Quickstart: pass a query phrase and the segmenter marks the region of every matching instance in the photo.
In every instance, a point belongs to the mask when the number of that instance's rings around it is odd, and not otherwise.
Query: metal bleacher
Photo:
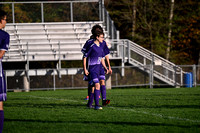
[[[8,24],[4,30],[10,34],[10,49],[5,55],[4,60],[8,61],[26,61],[28,56],[28,61],[56,60],[60,59],[63,60],[79,60],[82,58],[81,49],[86,40],[90,37],[91,33],[91,29],[93,25],[98,24],[103,25],[101,21],[97,22],[78,22],[56,23],[22,23]]]

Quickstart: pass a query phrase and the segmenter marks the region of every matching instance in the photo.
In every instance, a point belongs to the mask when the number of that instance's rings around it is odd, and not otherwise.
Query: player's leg
[[[100,87],[102,98],[102,100],[106,100],[106,93],[105,80],[103,79],[101,80],[100,81]]]
[[[90,86],[92,87],[88,87],[90,88],[89,93],[90,91],[89,96],[89,98],[87,106],[89,107],[87,108],[94,108],[92,104],[93,104],[94,96],[94,91],[95,87],[94,86]]]
[[[88,86],[88,94],[84,100],[89,100],[90,90],[91,92],[90,88],[91,90],[89,83]],[[88,81],[89,79],[87,75],[86,77],[85,73],[83,79],[84,81]]]
[[[88,94],[84,100],[89,100],[90,91],[91,89],[89,85],[88,88]]]
[[[105,80],[105,72],[103,67],[101,65],[100,72],[100,78],[99,76],[100,80],[100,89],[102,97],[102,100],[105,100],[106,98],[106,93]]]
[[[95,105],[95,109],[98,109],[96,110],[101,109],[103,108],[99,106],[99,102],[100,90],[99,75],[100,74],[96,71],[94,72],[89,73],[91,74],[91,78],[95,86],[94,95]]]
[[[98,110],[103,108],[99,106],[99,102],[100,90],[100,83],[95,83],[94,97],[95,99],[95,109],[97,109]]]
[[[3,103],[4,100],[5,102],[7,97],[6,92],[6,84],[4,74],[3,77],[0,77],[0,133],[3,131],[4,116]]]
[[[105,72],[103,67],[101,67],[100,74],[100,87],[102,98],[102,105],[105,106],[110,103],[110,100],[107,100],[106,96],[106,92],[105,79]]]
[[[100,80],[100,82],[101,88],[100,88],[102,96],[102,105],[105,106],[109,104],[110,102],[111,101],[106,98],[106,93],[105,80]]]
[[[4,117],[3,104],[2,100],[1,102],[0,100],[0,133],[2,133],[3,129]]]

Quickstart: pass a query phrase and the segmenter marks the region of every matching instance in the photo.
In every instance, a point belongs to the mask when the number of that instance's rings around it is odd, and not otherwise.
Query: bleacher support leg
[[[111,81],[111,75],[107,75],[106,78],[106,89],[111,89],[112,88]]]
[[[23,76],[23,84],[25,92],[29,92],[30,90],[30,83],[26,74]]]

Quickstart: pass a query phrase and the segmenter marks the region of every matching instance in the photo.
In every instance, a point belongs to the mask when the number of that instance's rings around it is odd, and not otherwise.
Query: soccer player
[[[105,64],[103,57],[104,57],[104,53],[103,49],[100,45],[100,43],[102,43],[104,39],[104,33],[99,31],[95,31],[94,35],[93,33],[95,39],[94,40],[93,44],[90,47],[87,53],[84,54],[83,62],[84,66],[84,74],[87,76],[89,76],[89,83],[92,87],[92,91],[90,92],[89,97],[88,107],[91,108],[92,108],[93,99],[95,99],[95,109],[98,110],[103,108],[99,106],[100,86],[100,73],[102,65],[106,70],[108,74],[108,71]],[[86,59],[88,58],[89,71],[87,70],[86,65]]]
[[[110,103],[110,100],[107,100],[106,97],[106,92],[105,81],[105,77],[104,68],[102,67],[101,66],[100,82],[101,87],[100,88],[102,96],[102,105],[105,106]],[[109,51],[106,41],[105,43],[104,39],[100,46],[103,48],[105,54],[105,58],[107,62],[109,70],[109,73],[112,74],[112,70],[110,66],[109,55]],[[82,51],[83,54],[87,53],[87,52],[92,44],[93,44],[94,40],[94,38],[92,34],[89,40],[87,40],[81,51]],[[99,25],[95,25],[95,27],[94,25],[91,31],[93,35],[96,32],[94,31],[98,31],[103,32],[103,28]],[[90,93],[90,88],[88,85],[88,94],[87,98],[89,97]],[[84,76],[85,80],[87,80],[87,78],[88,77]]]
[[[6,101],[7,98],[6,87],[5,77],[3,71],[2,64],[2,60],[5,53],[8,49],[9,45],[9,39],[10,37],[8,33],[2,30],[5,27],[6,23],[7,15],[6,17],[6,12],[5,12],[1,10],[0,11],[0,133],[2,133],[3,129],[4,116],[3,105],[3,101]]]

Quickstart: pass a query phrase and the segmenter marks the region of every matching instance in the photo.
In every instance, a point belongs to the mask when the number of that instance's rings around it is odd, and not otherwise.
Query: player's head
[[[96,39],[95,38],[94,36],[95,32],[99,31],[97,32],[103,32],[103,28],[99,25],[97,24],[93,26],[91,31],[92,35],[90,38],[92,39]]]
[[[103,28],[99,25],[97,24],[93,26],[91,31],[92,35],[93,33],[94,35],[97,30],[101,32],[103,32]]]
[[[6,24],[6,18],[7,20],[6,13],[6,12],[2,10],[0,10],[0,28],[4,28]]]
[[[98,40],[101,44],[103,42],[104,38],[104,33],[100,31],[96,30],[94,34],[93,35],[95,40]]]

